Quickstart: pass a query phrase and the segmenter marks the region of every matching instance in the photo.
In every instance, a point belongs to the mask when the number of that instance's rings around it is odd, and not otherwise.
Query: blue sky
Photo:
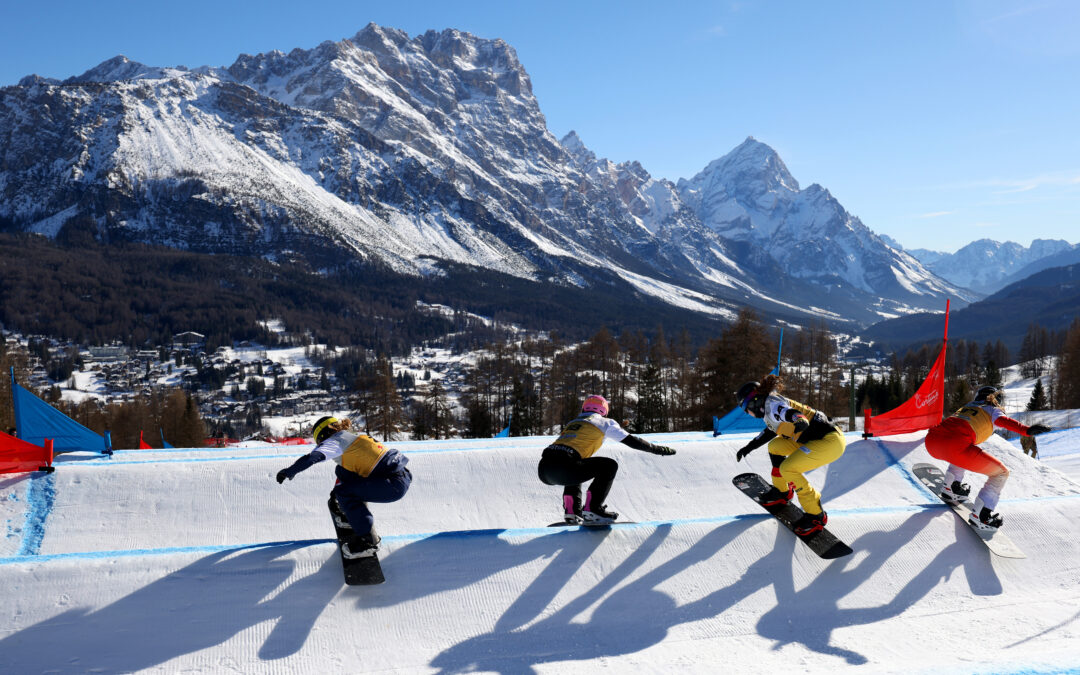
[[[32,3],[0,0],[0,87],[33,73],[62,79],[80,73],[117,54],[154,66],[230,65],[239,54],[312,47],[323,41],[349,38],[370,21],[415,34],[452,27],[512,44],[527,70],[550,130],[558,137],[574,129],[595,153],[618,162],[637,159],[654,177],[689,178],[751,135],[776,149],[802,187],[819,182],[875,232],[891,236],[906,247],[952,251],[980,237],[1028,244],[1036,237],[1080,242],[1080,29],[1080,3],[1069,0],[979,0],[654,2],[623,1],[381,2],[244,2],[189,0],[180,3],[99,1]]]

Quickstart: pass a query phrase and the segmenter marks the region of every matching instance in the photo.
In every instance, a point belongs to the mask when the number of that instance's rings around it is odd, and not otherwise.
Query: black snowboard
[[[854,551],[825,528],[807,535],[795,535],[821,558],[832,559],[849,555]],[[733,478],[733,484],[745,494],[760,505],[760,498],[771,490],[772,485],[755,473],[744,473]],[[805,513],[794,504],[787,504],[762,507],[794,533],[794,525]]]
[[[572,523],[568,523],[564,521],[548,524],[548,527],[583,527],[593,529],[609,528],[613,525],[628,524],[637,524],[632,521],[617,521],[606,523],[591,524],[585,523],[576,524]]]
[[[383,583],[385,579],[376,551],[372,551],[370,555],[358,558],[345,558],[341,549],[343,544],[353,539],[354,535],[352,528],[338,528],[334,517],[336,513],[344,517],[338,509],[333,496],[331,496],[328,505],[338,541],[338,548],[343,567],[345,583],[349,585],[371,585]]]

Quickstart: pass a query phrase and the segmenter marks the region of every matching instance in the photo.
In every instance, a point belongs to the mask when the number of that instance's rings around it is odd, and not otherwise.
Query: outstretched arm
[[[622,443],[634,449],[659,455],[668,456],[676,454],[675,449],[665,446],[656,445],[642,438],[630,434],[621,440]]]
[[[737,461],[741,461],[744,457],[754,450],[766,444],[778,435],[770,429],[766,428],[753,439],[736,453],[736,457]]]
[[[994,425],[1025,436],[1033,436],[1050,431],[1050,428],[1042,424],[1038,424],[1027,426],[1005,415],[1000,415],[994,419]]]
[[[295,475],[317,463],[322,461],[326,458],[324,454],[316,449],[298,459],[290,466],[278,472],[275,478],[279,484],[283,483],[285,479],[293,479]]]

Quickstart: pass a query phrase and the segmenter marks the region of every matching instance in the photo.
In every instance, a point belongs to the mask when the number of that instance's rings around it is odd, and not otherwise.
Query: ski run
[[[1041,461],[995,435],[985,445],[1012,470],[999,509],[1010,537],[1029,556],[1021,561],[996,558],[957,517],[910,474],[912,464],[930,461],[919,434],[866,439],[851,433],[843,458],[809,475],[824,494],[830,529],[854,549],[854,554],[832,561],[820,558],[730,484],[743,471],[769,472],[765,452],[737,464],[734,455],[750,435],[712,437],[711,431],[648,435],[649,440],[677,448],[679,455],[663,460],[610,443],[601,451],[621,462],[609,502],[630,523],[600,530],[544,527],[560,516],[561,491],[538,482],[535,465],[550,436],[390,443],[410,457],[414,485],[399,503],[372,505],[383,540],[380,555],[387,582],[377,586],[346,587],[326,508],[333,462],[313,467],[282,487],[273,475],[311,447],[254,444],[226,448],[119,451],[111,458],[79,453],[60,455],[54,473],[0,477],[0,513],[7,531],[0,543],[0,579],[5,599],[0,627],[0,671],[15,673],[155,672],[434,673],[696,672],[1025,673],[1080,672],[1080,453],[1080,430],[1040,436]]]

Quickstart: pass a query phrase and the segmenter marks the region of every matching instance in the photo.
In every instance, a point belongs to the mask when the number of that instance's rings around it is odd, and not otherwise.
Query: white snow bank
[[[308,447],[132,452],[109,459],[61,455],[55,474],[38,477],[33,499],[25,477],[0,480],[0,504],[16,504],[31,516],[51,500],[36,555],[16,556],[9,542],[0,563],[0,582],[7,591],[0,627],[0,651],[13,672],[159,671],[420,672],[642,672],[828,672],[851,663],[866,672],[1073,672],[1080,659],[1075,512],[1080,504],[1080,484],[995,437],[986,443],[1013,471],[1000,507],[1010,536],[1029,556],[1024,560],[999,560],[905,471],[911,464],[928,460],[920,434],[864,441],[852,434],[844,458],[809,475],[824,492],[832,530],[856,550],[848,559],[821,561],[730,485],[734,473],[769,470],[765,449],[736,464],[733,453],[746,439],[687,433],[656,436],[680,451],[664,459],[609,444],[601,451],[622,464],[608,503],[636,523],[599,531],[543,527],[558,517],[561,490],[537,481],[535,463],[549,437],[393,443],[411,458],[414,486],[401,503],[372,506],[384,541],[381,557],[388,582],[378,587],[344,587],[325,504],[332,479],[329,461],[279,487],[271,476]],[[997,636],[992,640],[971,640],[975,629]]]

